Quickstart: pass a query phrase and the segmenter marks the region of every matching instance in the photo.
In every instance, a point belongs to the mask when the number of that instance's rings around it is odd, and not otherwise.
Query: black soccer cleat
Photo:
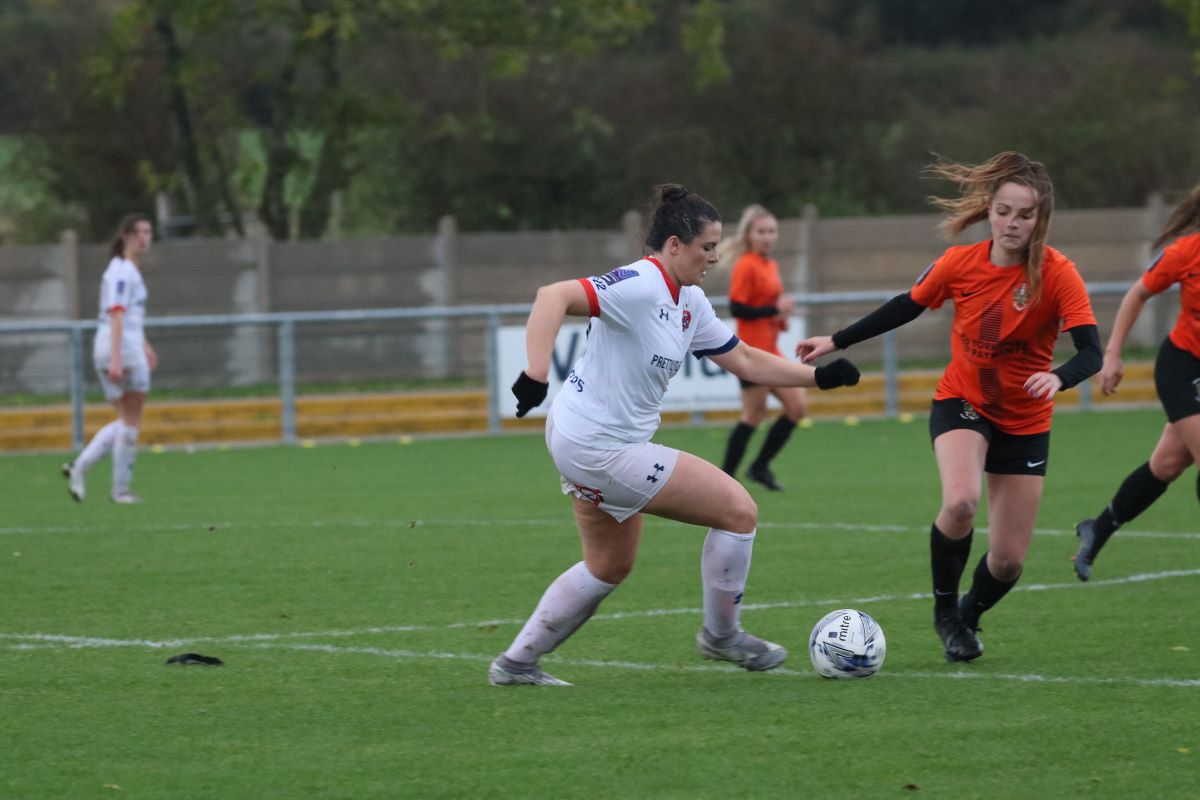
[[[765,466],[758,466],[752,465],[746,473],[746,477],[751,480],[762,485],[771,491],[783,491],[784,487],[779,483],[771,470]]]
[[[945,659],[949,662],[970,662],[983,654],[983,645],[976,635],[975,629],[964,622],[957,608],[939,614],[935,612],[934,627],[943,643]]]
[[[1075,573],[1080,580],[1085,582],[1090,579],[1092,565],[1094,558],[1093,548],[1095,543],[1095,532],[1094,527],[1095,519],[1089,518],[1081,521],[1076,525],[1076,531],[1079,542],[1079,548],[1073,559]]]

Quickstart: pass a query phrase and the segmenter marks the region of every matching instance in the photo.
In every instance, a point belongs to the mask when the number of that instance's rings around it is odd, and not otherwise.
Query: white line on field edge
[[[272,643],[290,639],[333,638],[460,629],[475,629],[524,624],[526,618],[511,618],[435,625],[421,624],[390,626],[375,626],[353,629],[281,633],[258,633],[217,636],[184,637],[162,640],[108,638],[45,633],[18,633],[0,632],[0,639],[16,640],[22,644],[9,645],[8,649],[135,647],[156,649],[173,648],[199,643]],[[830,608],[855,607],[875,603],[931,599],[929,593],[912,593],[849,598],[832,598],[745,604],[743,610],[759,610],[797,608],[817,606]],[[1028,584],[1015,587],[1013,592],[1051,591],[1103,586],[1118,586],[1200,575],[1200,568],[1136,574],[1119,578],[1095,580],[1088,583]],[[672,609],[651,609],[595,615],[591,621],[609,621],[681,615],[702,615],[702,608],[676,608]]]

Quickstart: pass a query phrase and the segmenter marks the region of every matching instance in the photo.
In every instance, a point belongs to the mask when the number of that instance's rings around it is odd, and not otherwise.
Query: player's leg
[[[1169,485],[1193,463],[1193,456],[1173,423],[1167,423],[1149,460],[1135,469],[1124,479],[1110,502],[1096,517],[1082,520],[1075,526],[1080,545],[1074,559],[1074,569],[1080,580],[1088,581],[1094,561],[1111,536],[1124,524],[1134,519],[1152,505],[1165,492]]]
[[[85,499],[85,477],[87,472],[102,458],[111,452],[120,433],[122,425],[119,402],[124,390],[120,383],[112,381],[107,373],[110,355],[102,349],[94,355],[94,365],[98,379],[107,400],[113,404],[118,418],[100,428],[93,436],[78,457],[61,467],[63,474],[68,480],[68,492],[79,503]]]
[[[747,633],[741,629],[740,610],[749,572],[758,517],[757,507],[745,487],[713,465],[686,452],[680,452],[672,474],[667,483],[643,509],[647,513],[709,528],[702,551],[701,563],[704,621],[697,637],[698,650],[707,658],[732,662],[750,670],[765,670],[780,665],[788,655],[785,648]]]
[[[767,387],[741,381],[741,414],[728,439],[721,469],[731,476],[735,476],[749,441],[757,427],[765,416],[766,408]]]
[[[120,426],[113,448],[112,498],[115,503],[137,503],[141,500],[130,491],[132,476],[137,454],[137,444],[146,394],[142,391],[126,391],[116,403],[120,419]]]
[[[495,685],[568,685],[544,672],[537,665],[540,657],[553,651],[589,619],[599,605],[629,573],[635,560],[642,530],[642,515],[637,513],[621,523],[593,504],[576,497],[572,501],[585,557],[556,578],[545,591],[533,613],[506,651],[494,661],[489,672],[489,680]]]
[[[975,514],[980,500],[984,465],[989,442],[977,428],[969,427],[944,429],[931,417],[931,431],[935,436],[933,444],[942,490],[942,502],[930,533],[930,561],[934,603],[934,627],[943,643],[945,657],[949,661],[969,661],[982,654],[982,646],[972,629],[962,622],[958,607],[958,594],[961,577],[970,554]],[[933,415],[940,414],[936,406]]]
[[[1032,474],[998,474],[988,473],[989,548],[976,565],[971,587],[961,601],[963,621],[969,626],[977,630],[980,616],[999,602],[1011,589],[1019,579],[1032,537],[1044,485],[1044,476]]]
[[[804,389],[797,387],[773,387],[771,391],[783,405],[783,414],[771,425],[758,456],[749,468],[748,475],[752,479],[775,491],[783,490],[770,467],[770,463],[786,444],[798,422],[807,413],[807,396]]]

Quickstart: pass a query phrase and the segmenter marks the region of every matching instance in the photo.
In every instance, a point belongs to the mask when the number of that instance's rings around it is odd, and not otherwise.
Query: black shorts
[[[745,380],[739,377],[738,379],[741,389],[748,389],[753,388],[759,385],[755,383]]]
[[[1049,447],[1049,432],[1021,435],[1006,433],[982,416],[965,400],[958,398],[933,401],[929,424],[931,441],[950,430],[965,429],[974,430],[982,435],[988,443],[985,467],[987,473],[1045,476]]]
[[[1167,337],[1161,346],[1156,360],[1154,373],[1156,389],[1161,403],[1170,422],[1175,422],[1191,415],[1200,414],[1200,360],[1192,353],[1177,346]]]

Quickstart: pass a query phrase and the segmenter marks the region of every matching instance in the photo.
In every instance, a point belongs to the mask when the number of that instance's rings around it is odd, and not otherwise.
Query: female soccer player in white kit
[[[132,213],[122,220],[110,249],[112,257],[102,277],[99,308],[99,322],[93,347],[93,362],[107,401],[113,402],[118,418],[98,431],[75,461],[62,466],[71,497],[81,503],[85,498],[85,474],[98,460],[111,451],[113,457],[111,498],[115,503],[129,504],[142,502],[130,489],[144,401],[150,386],[150,373],[157,365],[157,357],[143,331],[147,291],[138,267],[139,258],[149,249],[152,239],[152,229],[149,218]]]
[[[560,282],[540,287],[527,324],[527,366],[513,386],[519,417],[545,400],[554,340],[567,314],[592,317],[586,349],[553,402],[546,424],[546,443],[561,477],[562,492],[571,495],[584,559],[556,578],[510,647],[490,664],[489,681],[496,685],[570,685],[542,671],[537,661],[573,634],[631,571],[643,529],[643,512],[708,528],[701,559],[704,619],[696,640],[700,653],[708,658],[733,662],[749,670],[771,670],[786,659],[786,649],[742,631],[739,614],[758,518],[757,507],[747,490],[735,479],[702,458],[649,441],[659,426],[663,394],[688,354],[709,359],[739,377],[762,385],[830,388],[858,383],[859,371],[845,358],[815,369],[745,345],[718,319],[699,285],[718,258],[721,227],[719,213],[702,198],[675,184],[657,188],[652,223],[645,242],[652,255],[601,276]]]

